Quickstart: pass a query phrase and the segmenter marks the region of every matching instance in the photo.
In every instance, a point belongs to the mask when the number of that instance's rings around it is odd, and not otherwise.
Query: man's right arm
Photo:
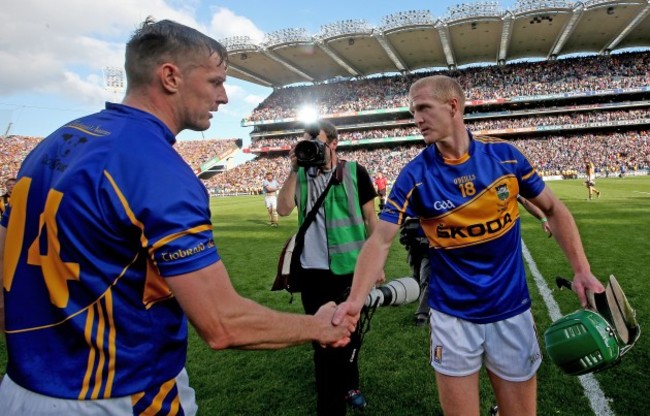
[[[198,271],[165,279],[179,303],[203,340],[213,349],[218,350],[229,348],[248,349],[276,349],[312,341],[323,344],[339,346],[347,344],[349,337],[356,325],[356,319],[348,319],[338,326],[332,326],[331,322],[336,306],[332,301],[320,308],[316,315],[308,315],[284,313],[263,306],[238,294],[233,287],[223,262],[220,261]]]
[[[291,214],[296,205],[295,198],[295,194],[298,178],[298,174],[292,169],[289,174],[283,185],[280,189],[277,200],[277,211],[279,215],[283,216],[287,216]]]

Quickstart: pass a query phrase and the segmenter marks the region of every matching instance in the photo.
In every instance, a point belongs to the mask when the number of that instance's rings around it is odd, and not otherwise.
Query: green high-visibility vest
[[[357,179],[357,162],[338,163],[337,169],[344,169],[341,183],[336,182],[332,185],[323,203],[325,213],[328,254],[330,271],[335,274],[340,275],[353,273],[357,258],[366,237],[366,229],[359,201]],[[298,186],[296,187],[297,199],[300,203],[300,208],[298,212],[300,226],[304,221],[306,215],[307,197],[308,193],[306,172],[304,168],[300,168],[298,172]]]

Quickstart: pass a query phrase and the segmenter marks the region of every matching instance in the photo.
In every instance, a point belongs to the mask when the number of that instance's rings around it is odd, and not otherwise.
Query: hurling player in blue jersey
[[[209,128],[212,113],[228,101],[224,85],[228,60],[224,46],[191,28],[166,20],[155,22],[148,18],[127,43],[125,65],[128,87],[122,104],[108,103],[104,111],[68,123],[49,136],[27,156],[17,176],[10,214],[3,216],[0,232],[8,357],[7,373],[0,385],[0,413],[10,415],[193,415],[198,411],[185,369],[189,320],[206,343],[215,350],[227,348],[258,349],[278,348],[312,341],[335,346],[346,345],[356,324],[354,317],[336,328],[331,323],[336,306],[332,301],[312,316],[276,312],[240,296],[234,289],[214,243],[207,190],[174,148],[175,136],[185,128],[200,131]]]
[[[523,261],[517,195],[521,194],[542,210],[574,272],[573,286],[583,306],[587,305],[585,290],[604,291],[603,285],[592,274],[573,218],[567,208],[546,186],[524,155],[508,142],[488,137],[475,137],[466,129],[463,118],[465,99],[462,89],[454,79],[444,76],[434,76],[417,80],[409,90],[410,109],[428,147],[404,167],[394,185],[374,232],[363,247],[356,266],[351,293],[347,301],[339,306],[335,319],[359,313],[378,273],[382,270],[394,236],[407,217],[418,217],[429,242],[431,273],[429,280],[429,297],[431,337],[431,363],[436,373],[436,382],[442,409],[446,415],[479,415],[479,370],[485,365],[502,415],[536,415],[536,372],[542,359],[534,327]]]

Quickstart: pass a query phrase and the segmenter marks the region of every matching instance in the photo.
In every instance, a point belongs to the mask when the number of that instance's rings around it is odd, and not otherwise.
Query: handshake
[[[321,330],[317,340],[322,346],[337,347],[345,347],[350,341],[350,336],[355,330],[359,319],[360,313],[350,315],[340,312],[338,307],[335,302],[331,301],[321,306],[315,315],[319,321]]]
[[[372,289],[365,300],[364,305],[357,305],[348,301],[343,302],[337,306],[333,301],[322,306],[316,314],[323,317],[330,316],[330,320],[333,336],[338,335],[342,337],[334,341],[330,339],[318,341],[323,345],[335,347],[342,347],[349,343],[351,333],[355,330],[361,314],[362,307],[376,308],[378,306],[387,306],[391,305],[395,306],[410,303],[418,299],[420,292],[419,282],[411,277],[404,277],[392,281],[385,285]]]

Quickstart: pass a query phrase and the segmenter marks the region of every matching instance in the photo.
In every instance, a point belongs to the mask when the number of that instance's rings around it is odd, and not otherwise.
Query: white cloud
[[[263,101],[266,97],[258,95],[250,94],[246,96],[244,100],[248,103],[256,106]]]
[[[123,68],[125,43],[145,18],[152,15],[156,20],[169,19],[191,26],[217,39],[241,35],[249,36],[255,42],[262,41],[264,34],[251,20],[222,7],[211,7],[213,15],[204,14],[200,23],[196,18],[201,10],[201,0],[116,0],[106,1],[68,0],[47,1],[37,0],[4,1],[0,12],[0,100],[17,107],[38,107],[43,102],[58,110],[57,102],[62,107],[102,108],[104,101],[119,101],[122,97],[106,91],[103,84],[102,70],[107,66]],[[262,94],[231,80],[225,84],[232,103],[224,108],[224,114],[238,120],[247,115],[263,99]]]
[[[211,35],[218,39],[222,39],[234,36],[248,36],[255,42],[259,42],[263,40],[264,34],[251,20],[245,17],[236,15],[235,13],[228,9],[224,8],[218,8],[212,17],[209,30]]]
[[[71,93],[83,102],[97,99],[96,92],[102,88],[101,70],[107,66],[123,67],[124,45],[132,33],[147,16],[151,15],[157,19],[168,18],[204,30],[193,17],[193,11],[186,6],[181,9],[174,9],[162,0],[113,0],[109,2],[94,2],[90,6],[86,0],[62,0],[47,2],[36,0],[9,1],[0,8],[0,39],[3,39],[0,60],[0,95],[48,91],[70,92],[65,90],[73,86],[80,89]],[[88,7],[92,7],[92,13],[88,15]],[[95,94],[94,98],[84,94]]]

